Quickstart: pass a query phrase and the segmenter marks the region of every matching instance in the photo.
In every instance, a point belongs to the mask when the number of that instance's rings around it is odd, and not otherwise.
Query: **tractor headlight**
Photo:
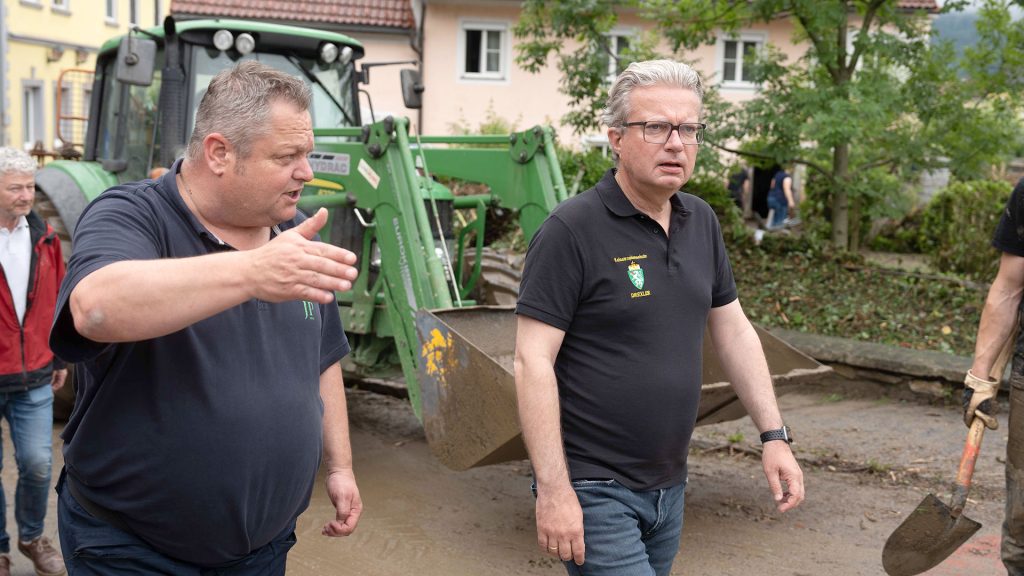
[[[222,28],[213,34],[213,43],[216,48],[221,51],[225,51],[231,48],[234,42],[234,38],[231,32]]]
[[[326,43],[321,45],[319,53],[320,58],[323,63],[328,64],[333,63],[338,58],[339,52],[337,45],[330,43]]]
[[[235,43],[235,47],[238,52],[243,55],[246,55],[252,52],[255,48],[255,39],[250,33],[240,33]]]

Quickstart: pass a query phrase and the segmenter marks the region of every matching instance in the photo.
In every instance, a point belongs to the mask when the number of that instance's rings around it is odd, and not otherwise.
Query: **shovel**
[[[970,426],[948,507],[933,494],[929,494],[910,515],[889,537],[883,549],[882,558],[883,567],[889,576],[913,576],[929,570],[947,558],[981,528],[981,524],[963,514],[985,427],[981,419],[975,418]],[[1003,347],[990,373],[990,378],[1001,381],[1005,366],[1011,354],[1016,337],[1016,330]]]

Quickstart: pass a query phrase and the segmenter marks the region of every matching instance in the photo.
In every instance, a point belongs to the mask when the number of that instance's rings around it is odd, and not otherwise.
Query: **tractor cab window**
[[[312,58],[270,53],[252,53],[242,57],[210,48],[196,47],[193,51],[193,68],[194,72],[187,134],[191,134],[195,121],[195,112],[212,78],[221,71],[234,65],[243,60],[255,60],[300,78],[310,86],[313,95],[310,112],[313,126],[319,128],[349,127],[355,125],[352,97],[353,66],[336,63],[323,64]],[[310,79],[299,66],[315,76],[316,81]]]
[[[153,81],[149,86],[141,86],[122,84],[115,79],[114,67],[116,59],[110,58],[100,66],[103,77],[102,95],[97,146],[97,158],[102,161],[127,161],[123,168],[116,171],[120,182],[140,180],[148,177],[159,157],[158,120],[158,104],[161,85],[162,54],[159,54],[155,67]]]

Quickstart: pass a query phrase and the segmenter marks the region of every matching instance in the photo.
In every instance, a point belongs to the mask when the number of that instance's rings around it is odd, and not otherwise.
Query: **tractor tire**
[[[41,218],[53,227],[61,241],[62,253],[66,262],[70,256],[71,248],[71,233],[66,226],[49,196],[42,189],[36,188],[35,199],[33,209]]]
[[[482,251],[481,262],[481,276],[474,290],[473,298],[480,304],[507,306],[514,306],[518,299],[524,256],[513,252],[497,251],[487,247]],[[472,261],[467,258],[467,267],[472,266]]]
[[[50,197],[42,190],[37,187],[33,210],[55,230],[61,242],[62,255],[66,263],[71,253],[71,234],[65,225]],[[64,386],[54,394],[53,416],[55,420],[66,421],[73,409],[75,401],[75,369],[74,365],[68,365],[69,373]]]

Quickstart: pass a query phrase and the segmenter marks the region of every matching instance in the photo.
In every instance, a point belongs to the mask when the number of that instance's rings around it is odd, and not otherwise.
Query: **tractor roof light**
[[[320,46],[319,54],[321,61],[326,64],[330,64],[337,60],[339,54],[339,50],[336,44],[330,43],[325,43]]]
[[[344,46],[341,50],[340,56],[338,60],[342,66],[347,65],[351,61],[353,54],[353,49],[348,46]]]
[[[231,32],[225,29],[222,29],[215,32],[213,36],[213,43],[216,48],[221,51],[225,51],[231,48],[234,42],[234,38]]]
[[[243,55],[246,55],[252,52],[255,48],[256,43],[254,37],[248,33],[244,32],[239,35],[235,42],[235,47],[238,52]]]

